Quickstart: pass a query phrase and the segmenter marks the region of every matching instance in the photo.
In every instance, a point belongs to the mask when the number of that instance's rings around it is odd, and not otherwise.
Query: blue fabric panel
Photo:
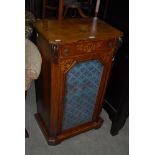
[[[91,60],[89,61],[81,62],[77,64],[67,73],[66,82],[66,90],[64,106],[63,124],[62,129],[64,130],[91,121],[97,96],[101,78],[104,67],[103,66],[98,60]]]

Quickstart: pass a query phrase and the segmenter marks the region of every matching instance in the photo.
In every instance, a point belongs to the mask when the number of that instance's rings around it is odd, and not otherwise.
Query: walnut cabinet
[[[53,20],[43,20],[37,21],[34,25],[36,32],[36,44],[40,51],[42,58],[42,66],[40,76],[36,83],[37,111],[35,115],[37,121],[43,133],[47,140],[48,144],[55,145],[68,138],[89,130],[101,127],[103,120],[100,116],[101,111],[107,84],[115,54],[120,43],[120,36],[121,38],[123,33],[102,21],[96,18],[87,19],[66,19],[61,21]]]

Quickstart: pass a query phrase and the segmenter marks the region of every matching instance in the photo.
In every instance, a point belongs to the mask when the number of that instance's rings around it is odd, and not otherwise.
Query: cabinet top
[[[103,40],[113,38],[117,38],[123,36],[123,33],[115,28],[104,22],[94,17],[95,18],[91,18],[83,19],[85,18],[72,19],[65,19],[61,21],[57,20],[50,20],[46,19],[37,21],[34,25],[35,29],[50,43],[60,41],[58,42],[65,43],[69,43],[78,41],[83,40],[87,40],[91,39],[96,40]]]

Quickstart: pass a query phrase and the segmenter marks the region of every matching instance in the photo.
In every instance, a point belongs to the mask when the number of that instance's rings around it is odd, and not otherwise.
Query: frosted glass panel
[[[63,123],[62,129],[64,130],[91,121],[95,105],[101,78],[104,67],[103,66],[98,60],[89,60],[91,61],[87,61],[76,64],[67,74],[66,81],[66,90],[64,106]]]

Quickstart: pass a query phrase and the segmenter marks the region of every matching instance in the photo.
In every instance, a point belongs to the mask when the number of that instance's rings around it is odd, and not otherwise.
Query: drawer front
[[[89,53],[104,52],[102,51],[107,52],[108,52],[112,50],[116,45],[116,40],[114,39],[108,39],[110,40],[105,40],[93,41],[89,42],[91,41],[81,41],[74,43],[70,44],[66,44],[63,46],[61,51],[60,52],[60,57],[66,57],[71,56],[84,54]]]

